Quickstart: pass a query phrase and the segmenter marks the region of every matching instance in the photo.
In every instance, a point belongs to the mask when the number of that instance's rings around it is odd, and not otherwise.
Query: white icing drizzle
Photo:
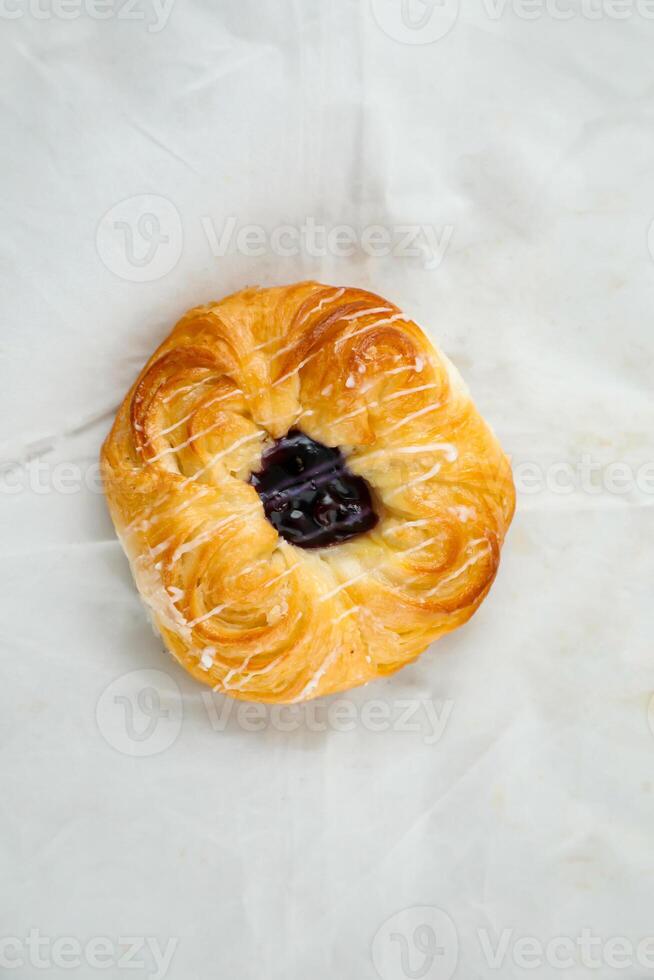
[[[313,315],[321,311],[325,305],[331,302],[336,302],[345,292],[345,288],[338,288],[333,294],[323,297],[317,304],[304,314],[300,321],[300,325],[303,323]]]
[[[456,505],[449,508],[449,512],[455,516],[463,523],[467,523],[468,520],[477,518],[477,512],[475,508],[463,505]]]
[[[346,588],[370,574],[371,569],[366,569],[347,580],[329,592],[319,597],[318,602],[321,603],[330,599]],[[386,561],[380,563],[373,571],[384,566],[399,555],[405,557],[427,547],[432,543],[438,539],[434,536],[414,546],[397,553]]]
[[[243,511],[235,513],[213,524],[202,532],[195,538],[178,546],[173,555],[171,561],[174,564],[180,557],[192,551],[196,547],[215,535],[217,531],[241,519],[249,514],[260,510],[261,505],[258,502],[256,505]],[[166,546],[170,542],[165,542]]]
[[[414,394],[422,391],[435,389],[439,386],[435,383],[430,383],[424,385],[406,388],[394,392],[384,400],[390,401],[406,395]]]
[[[398,321],[409,322],[403,313],[398,313],[390,317],[380,319],[357,330],[339,337],[334,344],[335,349],[342,344],[361,334],[374,330],[379,326],[388,325]],[[382,310],[369,310],[359,316],[382,312]],[[353,318],[345,317],[342,319],[351,319]],[[391,310],[387,310],[384,312],[391,312]]]
[[[183,480],[180,486],[184,487],[190,483],[195,481],[197,477],[203,474],[209,469],[220,459],[227,455],[235,449],[252,441],[263,438],[263,432],[259,430],[255,433],[243,437],[235,441],[228,447],[215,454],[208,463],[193,474]]]
[[[129,532],[144,531],[161,521],[177,515],[194,504],[202,497],[215,492],[214,488],[206,485],[199,484],[193,496],[171,510],[167,510],[153,517],[149,516],[145,518],[137,517],[131,523],[126,526],[125,530]],[[148,515],[151,515],[155,509],[165,502],[166,494],[155,502],[148,510]]]
[[[439,462],[431,467],[427,472],[413,479],[407,483],[393,489],[387,491],[385,495],[385,499],[389,499],[400,493],[404,493],[412,487],[419,484],[427,481],[439,473],[443,465]]]
[[[294,702],[300,701],[315,691],[321,679],[337,658],[339,653],[338,649],[334,649],[322,662],[320,666],[314,673],[310,681],[305,686],[294,700]]]
[[[450,443],[435,442],[437,443],[430,443],[407,446],[394,446],[361,454],[357,457],[359,461],[364,460],[368,463],[373,459],[380,457],[386,459],[390,456],[395,455],[425,453],[444,449],[447,461],[454,462],[458,457],[458,451],[454,445]]]
[[[447,583],[457,578],[468,568],[476,564],[484,555],[483,551],[471,557],[467,560],[455,571],[441,579],[435,587],[425,592],[424,595],[429,596],[435,595]],[[491,549],[488,542],[482,539],[486,545],[487,551]],[[470,542],[465,550],[468,550],[472,544],[477,542]]]
[[[177,445],[168,447],[149,459],[146,464],[149,465],[170,454],[173,454],[189,446],[195,441],[224,425],[224,420],[219,420],[204,430],[199,432],[185,441]],[[225,452],[229,452],[236,447],[232,444]]]
[[[350,607],[349,607],[333,620],[333,625],[337,625],[339,623],[344,619],[349,616],[356,613],[360,610],[360,606],[356,604]]]
[[[218,614],[231,604],[223,603],[216,606],[207,612],[188,623],[189,627],[193,628],[201,623]]]
[[[204,670],[208,670],[212,668],[214,664],[216,651],[214,646],[207,646],[202,652],[200,659],[200,667]]]
[[[190,420],[196,412],[198,408],[194,408],[187,414],[172,425],[157,432],[157,436],[162,437],[174,431],[186,422]],[[233,397],[238,394],[244,394],[241,389],[236,388],[225,394],[210,399],[206,404],[201,407],[205,410],[215,404]]]
[[[388,434],[396,430],[408,422],[414,419],[425,415],[440,408],[440,403],[434,403],[432,404],[405,416],[396,423],[386,429],[384,434]]]
[[[166,397],[162,398],[162,403],[167,404],[179,395],[196,389],[212,381],[216,381],[214,377],[208,377],[190,385],[182,386]]]

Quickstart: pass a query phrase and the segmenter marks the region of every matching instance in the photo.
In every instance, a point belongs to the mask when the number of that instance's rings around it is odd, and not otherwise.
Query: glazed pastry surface
[[[110,510],[141,594],[170,652],[197,679],[232,697],[267,702],[293,702],[346,689],[389,674],[416,658],[432,640],[466,622],[486,596],[498,568],[500,549],[514,511],[514,489],[509,463],[451,363],[393,303],[363,290],[304,282],[286,287],[245,290],[186,314],[151,358],[121,406],[102,451],[102,469]],[[308,457],[318,460],[318,473],[285,481],[283,468],[273,480],[271,461],[301,469]]]

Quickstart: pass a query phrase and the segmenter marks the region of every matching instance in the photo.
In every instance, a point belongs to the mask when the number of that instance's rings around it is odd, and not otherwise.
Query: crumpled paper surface
[[[170,4],[16,3],[3,7],[0,103],[3,135],[2,283],[6,313],[2,339],[1,637],[5,667],[0,716],[2,770],[0,952],[8,976],[222,978],[333,978],[646,977],[654,967],[652,905],[654,786],[652,607],[654,264],[647,243],[654,211],[653,22],[635,3],[605,4],[596,18],[587,3],[410,4],[176,0]],[[459,368],[514,461],[520,501],[493,592],[473,620],[395,677],[300,710],[245,709],[203,690],[172,663],[149,627],[98,489],[95,462],[115,408],[146,358],[186,308],[253,283],[284,283],[307,277],[358,285],[388,295],[428,330]]]

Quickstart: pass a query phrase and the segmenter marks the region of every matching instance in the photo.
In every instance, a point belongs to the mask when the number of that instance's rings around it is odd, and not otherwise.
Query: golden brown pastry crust
[[[169,650],[194,677],[235,698],[271,702],[291,702],[340,691],[393,672],[417,657],[432,640],[466,622],[485,597],[496,574],[501,546],[514,511],[514,492],[510,466],[493,434],[477,412],[458,373],[412,321],[389,301],[363,290],[304,282],[286,287],[245,290],[186,314],[151,358],[122,404],[102,451],[102,469],[112,518],[131,564],[136,583]],[[281,538],[266,518],[256,490],[245,481],[260,464],[263,449],[294,426],[325,445],[342,447],[351,470],[369,482],[380,519],[376,529],[343,543],[315,550],[300,549]]]

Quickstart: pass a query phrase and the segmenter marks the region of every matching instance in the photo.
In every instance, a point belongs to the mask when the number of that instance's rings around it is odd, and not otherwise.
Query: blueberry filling
[[[345,541],[374,527],[378,520],[373,508],[370,490],[365,480],[351,473],[339,448],[331,448],[313,440],[297,429],[292,429],[263,454],[261,471],[251,474],[250,482],[256,489],[262,501],[266,517],[279,533],[289,542],[303,548],[323,547]]]

